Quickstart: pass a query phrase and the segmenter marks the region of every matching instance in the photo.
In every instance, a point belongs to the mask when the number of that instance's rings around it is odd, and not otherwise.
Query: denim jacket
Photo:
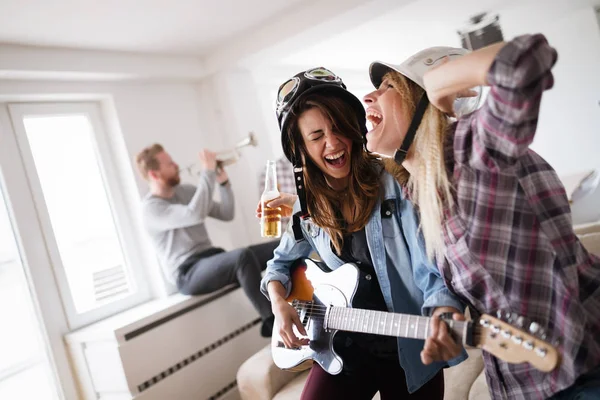
[[[392,176],[383,170],[380,177],[383,193],[382,202],[377,203],[365,228],[368,246],[388,310],[392,312],[419,315],[429,315],[434,308],[442,306],[450,306],[462,311],[464,305],[446,287],[435,264],[428,261],[423,238],[418,232],[418,220],[412,205],[403,195],[400,186]],[[289,230],[285,232],[278,247],[274,252],[274,258],[267,263],[266,273],[261,283],[261,290],[268,298],[267,285],[270,281],[280,281],[290,295],[291,287],[289,268],[294,260],[308,256],[312,250],[316,251],[328,267],[333,270],[345,264],[331,249],[330,238],[325,231],[308,219],[302,222],[302,230],[306,240],[297,243]],[[427,366],[421,363],[420,354],[425,341],[414,339],[398,338],[398,353],[400,364],[405,372],[407,386],[411,394],[432,378],[443,366],[460,364],[466,357],[466,352],[447,363],[441,361]],[[388,205],[382,217],[382,207],[384,203]],[[294,212],[300,209],[298,201],[294,208]]]

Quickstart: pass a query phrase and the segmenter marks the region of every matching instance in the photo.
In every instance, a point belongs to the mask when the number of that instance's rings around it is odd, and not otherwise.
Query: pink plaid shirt
[[[508,43],[498,54],[487,76],[491,89],[483,108],[458,120],[446,150],[449,167],[452,171],[456,200],[455,210],[448,214],[445,226],[446,260],[439,266],[448,286],[479,313],[494,313],[498,308],[522,315],[547,327],[549,343],[558,342],[562,360],[560,367],[550,373],[543,373],[526,364],[512,365],[484,353],[487,380],[493,399],[543,399],[573,384],[577,377],[600,364],[600,259],[588,253],[573,232],[569,205],[564,187],[552,167],[529,147],[535,135],[542,93],[554,85],[551,70],[558,56],[542,35],[523,35]],[[572,140],[571,132],[564,132],[564,140]]]

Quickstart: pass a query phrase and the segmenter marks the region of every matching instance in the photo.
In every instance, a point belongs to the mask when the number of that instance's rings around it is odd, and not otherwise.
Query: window
[[[44,236],[70,326],[76,328],[149,299],[149,292],[136,257],[137,242],[130,229],[122,188],[103,127],[99,105],[79,102],[79,104],[29,104],[9,105],[10,113]]]

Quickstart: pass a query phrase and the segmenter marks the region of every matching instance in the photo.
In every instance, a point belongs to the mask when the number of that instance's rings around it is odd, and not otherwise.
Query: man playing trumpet
[[[210,217],[229,222],[234,216],[234,195],[226,172],[223,167],[217,167],[217,154],[205,149],[198,153],[202,170],[196,186],[180,183],[180,168],[160,144],[154,144],[140,151],[136,158],[138,170],[149,186],[149,193],[142,199],[142,212],[146,228],[156,248],[166,275],[177,287],[180,293],[191,295],[210,293],[232,283],[239,283],[263,320],[261,335],[270,337],[274,320],[270,304],[260,292],[261,271],[264,270],[278,242],[271,242],[228,251],[213,246],[205,225],[205,220]],[[220,192],[220,202],[213,200],[215,188]]]

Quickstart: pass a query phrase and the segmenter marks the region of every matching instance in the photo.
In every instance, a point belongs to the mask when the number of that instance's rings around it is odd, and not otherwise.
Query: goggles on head
[[[279,88],[277,93],[276,108],[277,115],[280,116],[294,101],[298,96],[308,89],[321,84],[332,84],[341,87],[345,89],[345,86],[340,78],[330,70],[322,67],[317,67],[298,74],[283,83]]]

